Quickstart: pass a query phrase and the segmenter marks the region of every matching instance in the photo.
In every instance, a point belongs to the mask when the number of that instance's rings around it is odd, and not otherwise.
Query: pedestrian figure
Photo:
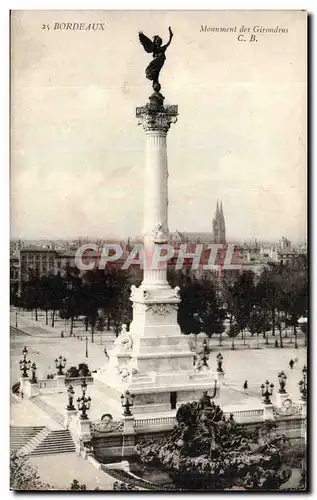
[[[106,346],[104,348],[104,353],[107,359],[109,359],[109,357]]]
[[[291,359],[289,363],[290,368],[293,369],[294,363],[293,359]]]
[[[24,394],[22,390],[20,391],[21,399],[25,398],[24,397]]]
[[[278,348],[278,342],[279,341],[275,340],[275,347]]]
[[[247,380],[245,381],[243,386],[244,390],[248,389],[248,384]]]
[[[64,333],[65,332],[61,331],[61,338],[64,338]]]

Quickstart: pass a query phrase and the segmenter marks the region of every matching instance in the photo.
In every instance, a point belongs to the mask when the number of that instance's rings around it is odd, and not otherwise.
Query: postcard
[[[10,274],[10,486],[11,490],[114,491],[307,491],[307,393],[308,389],[307,130],[307,12],[302,10],[266,11],[239,10],[203,11],[15,10],[11,12],[11,151],[10,180],[11,207]]]

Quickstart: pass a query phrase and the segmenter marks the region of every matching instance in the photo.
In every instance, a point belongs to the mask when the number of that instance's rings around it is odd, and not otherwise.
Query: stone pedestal
[[[136,435],[135,429],[134,426],[134,417],[132,416],[125,416],[123,422],[124,420],[123,437],[123,447],[122,452],[123,456],[131,456],[135,453]]]
[[[76,409],[72,410],[65,409],[64,423],[64,427],[65,429],[69,429],[69,426],[70,428],[72,424],[72,420],[76,417],[77,413],[78,413]]]
[[[290,398],[289,394],[287,392],[283,393],[277,392],[275,395],[275,403],[278,408],[282,407],[285,400]]]
[[[168,172],[166,138],[171,124],[177,122],[178,106],[163,106],[164,97],[160,94],[156,99],[154,93],[150,99],[150,103],[136,109],[137,122],[142,125],[146,136],[146,152],[144,206],[144,280],[139,288],[132,286],[131,299],[133,303],[133,317],[129,334],[125,329],[117,339],[115,349],[109,353],[110,360],[104,372],[98,373],[98,378],[107,385],[109,396],[120,406],[120,394],[127,390],[135,395],[133,413],[151,413],[175,410],[183,403],[200,399],[204,390],[208,390],[214,386],[214,378],[210,370],[196,372],[193,368],[194,353],[190,351],[187,337],[182,335],[177,320],[177,311],[180,300],[178,286],[173,290],[167,282],[166,273],[167,263],[161,261],[160,257],[167,251],[167,259],[171,257],[167,244],[169,240],[168,229]],[[125,354],[124,360],[121,353]]]
[[[273,420],[275,419],[274,414],[274,405],[272,404],[264,404],[263,407],[264,407],[263,418],[264,422],[266,420]]]
[[[20,393],[23,393],[23,397],[28,397],[29,399],[30,395],[29,396],[30,391],[29,387],[30,385],[30,381],[29,377],[20,377]]]
[[[30,378],[21,378],[20,383],[20,391],[22,391],[25,398],[31,398],[35,396],[39,395],[40,391],[37,383],[32,383]]]
[[[60,392],[64,392],[65,390],[65,375],[56,375],[57,385],[57,391]]]
[[[301,411],[302,415],[303,418],[307,418],[307,401],[301,400],[300,399],[299,403],[301,407],[302,413]]]
[[[90,421],[89,419],[81,419],[78,413],[71,423],[69,423],[73,430],[72,434],[75,441],[75,445],[77,454],[85,458],[87,454],[84,448],[84,442],[90,442],[91,438]]]
[[[125,416],[123,420],[124,424],[123,432],[127,434],[130,434],[135,432],[134,427],[134,423],[135,419],[134,419],[133,415],[131,416]]]
[[[90,420],[88,419],[81,419],[77,414],[77,433],[79,438],[84,441],[88,441],[91,439],[90,424]]]
[[[224,371],[216,371],[216,380],[220,383],[222,383],[224,379],[225,374]]]

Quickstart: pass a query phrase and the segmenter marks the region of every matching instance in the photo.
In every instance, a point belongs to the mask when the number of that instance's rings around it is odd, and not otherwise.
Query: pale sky
[[[12,15],[11,146],[11,237],[56,239],[81,236],[100,237],[115,236],[124,237],[142,234],[145,131],[136,124],[135,107],[145,104],[151,92],[151,82],[145,79],[144,71],[151,58],[137,40],[140,29],[150,37],[158,33],[165,42],[168,38],[168,25],[175,33],[160,77],[165,103],[179,105],[179,118],[168,134],[169,192],[169,230],[210,232],[217,199],[223,200],[228,240],[260,239],[273,240],[286,236],[295,242],[306,239],[306,13],[296,11],[211,11],[207,12],[67,11],[18,11]],[[237,38],[242,27],[287,28],[289,33],[255,33],[258,42],[239,42]],[[103,31],[62,31],[53,29],[55,22],[106,23]],[[200,32],[201,25],[212,27],[238,27],[235,33]],[[41,29],[43,24],[50,24],[50,31]]]

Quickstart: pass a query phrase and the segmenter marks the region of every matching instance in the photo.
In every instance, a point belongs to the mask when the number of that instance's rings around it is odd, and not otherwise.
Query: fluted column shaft
[[[145,158],[146,162],[145,169],[144,202],[144,223],[143,227],[144,247],[144,275],[143,284],[154,286],[163,286],[167,284],[166,277],[166,263],[159,262],[156,266],[156,260],[152,255],[158,255],[160,251],[160,245],[168,243],[168,173],[167,150],[167,134],[171,123],[177,122],[177,106],[170,106],[162,107],[158,110],[154,110],[148,105],[137,109],[137,116],[139,123],[143,125],[146,136]]]
[[[154,241],[153,229],[162,225],[168,232],[168,215],[167,211],[168,203],[168,187],[167,185],[168,173],[166,143],[167,132],[152,130],[146,132],[146,154],[145,177],[144,202],[144,223],[143,230],[144,238],[147,242]]]

